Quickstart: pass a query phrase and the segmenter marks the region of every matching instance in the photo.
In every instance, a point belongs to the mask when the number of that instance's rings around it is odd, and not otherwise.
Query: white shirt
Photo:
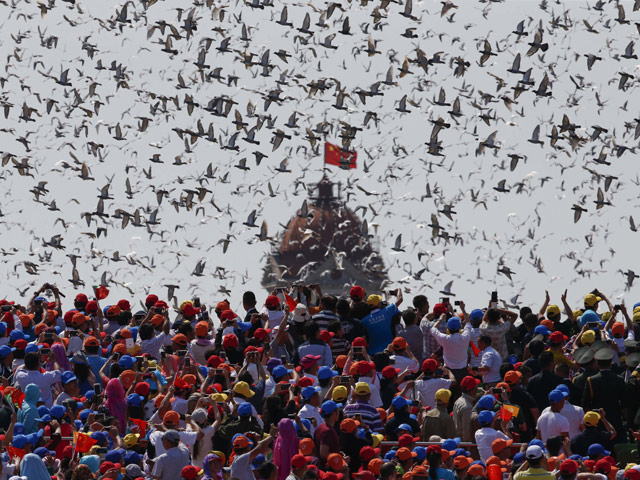
[[[149,440],[155,448],[156,458],[161,455],[168,452],[164,447],[162,442],[162,438],[165,432],[156,430],[149,435]],[[180,437],[180,441],[186,445],[190,446],[194,445],[197,439],[197,433],[190,431],[179,431]],[[187,452],[187,458],[189,458],[189,452],[184,446],[180,446]],[[181,478],[180,471],[177,478]],[[155,475],[155,468],[154,473]]]
[[[366,383],[370,386],[371,393],[370,397],[369,404],[376,408],[384,406],[381,399],[379,385],[379,381],[376,376],[376,379],[367,376],[359,377],[359,381]]]
[[[138,337],[138,344],[140,345],[142,353],[146,353],[150,355],[157,360],[160,360],[161,355],[160,354],[161,348],[165,343],[167,336],[163,331],[149,339],[145,340],[140,340]]]
[[[205,436],[201,440],[201,442],[197,457],[193,457],[193,445],[189,447],[192,454],[192,464],[202,468],[203,462],[205,457],[213,448],[212,442],[212,438],[216,431],[213,426],[209,425],[201,429]]]
[[[483,379],[484,383],[501,382],[500,369],[502,362],[502,358],[494,348],[489,346],[480,353],[482,354],[480,367],[490,368],[487,372],[483,374]]]
[[[485,463],[493,454],[491,445],[493,441],[499,438],[506,440],[510,438],[502,432],[496,430],[490,427],[483,427],[475,432],[475,438],[481,460]]]
[[[234,479],[243,480],[255,480],[255,477],[252,471],[251,467],[250,452],[243,454],[235,457],[233,462],[230,468],[230,478]]]
[[[417,398],[423,405],[431,408],[432,409],[436,407],[435,394],[438,389],[450,389],[452,382],[451,380],[442,378],[431,378],[427,380],[416,380],[415,383],[416,390],[419,398]]]
[[[28,384],[36,384],[39,388],[41,393],[41,397],[47,407],[50,408],[53,404],[53,400],[52,389],[53,385],[61,381],[61,373],[59,370],[47,371],[42,373],[38,370],[27,370],[22,368],[17,370],[14,376],[14,384],[24,392]]]
[[[473,350],[470,345],[468,350],[469,358],[469,367],[479,367],[481,363],[482,356],[482,352],[479,352],[477,356],[474,354]],[[478,344],[478,341],[481,335],[482,335],[480,330],[478,326],[478,328],[472,328],[470,336],[470,343],[472,342],[477,348]]]
[[[583,423],[584,411],[582,407],[576,406],[572,404],[565,400],[565,404],[559,413],[566,418],[569,424],[569,428],[568,432],[570,438],[574,438],[576,436],[581,433],[580,427]],[[546,407],[542,412],[542,414],[546,413],[551,411],[550,407]]]
[[[401,370],[401,372],[408,368],[411,372],[416,373],[420,370],[420,365],[414,360],[408,357],[400,355],[393,355],[389,357],[393,362],[392,366]]]
[[[443,357],[446,367],[450,369],[462,369],[467,367],[468,363],[468,349],[471,330],[471,323],[466,323],[462,331],[449,335],[441,333],[434,325],[431,329],[431,333],[434,338],[443,348]]]
[[[549,409],[545,409],[544,413],[539,416],[537,423],[537,428],[540,433],[541,440],[546,443],[547,439],[551,437],[560,435],[564,432],[569,432],[570,430],[569,421],[562,414],[554,412]]]
[[[320,424],[324,423],[324,419],[322,417],[319,412],[319,408],[306,403],[299,411],[298,414],[300,418],[315,419],[315,426],[312,421],[310,434],[313,436],[316,429]]]

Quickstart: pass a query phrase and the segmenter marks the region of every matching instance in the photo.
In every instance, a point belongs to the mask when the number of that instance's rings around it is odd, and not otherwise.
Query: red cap
[[[238,339],[236,335],[229,333],[231,334],[226,334],[223,338],[222,346],[227,349],[237,348],[239,344],[239,343]]]
[[[207,361],[207,365],[213,368],[218,368],[219,365],[223,362],[222,358],[216,355],[213,355],[209,357]]]
[[[567,338],[562,332],[558,331],[554,331],[549,337],[549,341],[550,343],[559,344],[563,343]]]
[[[575,460],[571,459],[565,459],[560,465],[560,472],[564,474],[568,474],[572,475],[576,473],[578,469],[578,464]],[[639,474],[640,476],[640,472],[638,472]]]
[[[368,346],[365,338],[363,337],[355,337],[352,342],[352,346],[359,346],[366,347]]]
[[[201,309],[195,307],[189,303],[188,303],[183,307],[182,312],[183,316],[188,317],[194,316],[201,311],[199,310]]]
[[[107,317],[110,317],[119,315],[121,312],[121,310],[119,306],[117,305],[112,305],[108,307],[106,314]]]
[[[435,303],[433,310],[433,314],[439,316],[443,314],[446,314],[448,310],[447,305],[443,303],[437,303],[436,305]]]
[[[334,332],[330,332],[326,330],[321,330],[319,336],[320,340],[324,341],[322,342],[328,343],[332,340],[335,335],[335,333]]]
[[[157,295],[153,294],[149,294],[151,295],[148,295],[145,301],[145,305],[148,307],[155,306],[155,305],[158,301],[159,300]]]
[[[150,390],[150,385],[146,382],[140,382],[138,383],[137,383],[134,389],[134,392],[139,395],[147,397],[146,396],[149,394]]]
[[[222,312],[220,317],[222,321],[223,320],[232,320],[236,318],[237,316],[232,310],[228,309]]]
[[[360,286],[354,285],[356,286],[351,287],[349,294],[350,298],[354,300],[359,301],[363,299],[364,297],[364,289]]]
[[[131,307],[129,301],[125,299],[122,299],[117,302],[118,307],[123,311],[130,311],[131,309]]]
[[[228,301],[224,300],[222,301],[221,301],[216,304],[215,311],[216,313],[220,313],[226,310],[230,309],[230,305]]]
[[[87,314],[96,313],[98,308],[98,305],[96,301],[94,300],[88,301],[85,307],[85,311]]]
[[[296,469],[299,469],[304,467],[308,464],[311,459],[301,454],[295,454],[291,459],[291,466]]]
[[[297,386],[301,388],[302,388],[313,385],[314,381],[309,377],[301,377],[297,382]]]
[[[183,467],[181,471],[181,475],[183,479],[189,480],[193,480],[197,477],[201,470],[201,469],[193,465],[188,465],[184,467]]]
[[[461,380],[460,385],[460,389],[463,391],[470,391],[476,388],[477,386],[480,382],[480,380],[472,376],[466,376]]]
[[[373,362],[361,361],[357,363],[357,369],[358,375],[365,375],[371,371],[375,369],[375,365]]]
[[[438,362],[434,359],[428,358],[430,359],[425,359],[422,364],[422,370],[425,372],[434,372],[437,370],[438,366]]]
[[[280,304],[280,300],[277,296],[273,295],[269,295],[265,301],[265,306],[268,307],[278,307]]]
[[[624,474],[624,478],[628,480],[640,480],[640,471],[634,468],[629,468]]]
[[[374,448],[370,446],[363,446],[360,450],[359,455],[361,460],[365,463],[369,462],[370,460],[380,454],[380,449],[378,448]]]
[[[75,298],[75,302],[83,303],[87,303],[88,302],[88,298],[86,294],[80,293],[78,294],[77,294]]]
[[[104,461],[100,466],[99,470],[102,475],[103,475],[108,471],[112,469],[118,469],[118,471],[121,467],[120,463],[115,463],[115,464],[109,461]]]
[[[269,334],[271,331],[271,329],[258,328],[254,333],[254,337],[259,340],[261,341],[267,338]]]
[[[382,376],[388,379],[394,378],[395,376],[401,372],[401,370],[399,369],[394,368],[394,367],[390,365],[383,368],[381,374],[382,372]]]
[[[604,458],[602,458],[595,463],[594,472],[597,473],[601,473],[607,475],[610,473],[611,469],[611,463],[607,460]]]

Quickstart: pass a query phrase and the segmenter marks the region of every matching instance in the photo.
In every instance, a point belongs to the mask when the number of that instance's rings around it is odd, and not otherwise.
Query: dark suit
[[[587,378],[588,378],[598,373],[598,369],[581,369],[581,371],[573,377],[573,385],[577,388],[578,392],[578,396],[575,400],[571,396],[571,403],[575,405],[580,405],[582,401],[584,391],[586,384]]]
[[[593,409],[603,408],[606,414],[607,419],[617,431],[616,442],[626,442],[626,437],[622,423],[622,411],[625,406],[627,386],[623,379],[609,370],[602,370],[587,379],[585,388],[583,394],[583,401],[582,405],[585,412]]]

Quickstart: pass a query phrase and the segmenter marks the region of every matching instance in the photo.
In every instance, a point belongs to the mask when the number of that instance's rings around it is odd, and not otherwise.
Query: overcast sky
[[[0,116],[0,150],[28,160],[33,176],[21,176],[10,160],[2,171],[4,276],[0,293],[13,298],[18,290],[30,293],[32,284],[55,282],[72,297],[70,253],[80,256],[76,264],[86,292],[107,271],[112,301],[132,295],[113,281],[128,285],[139,301],[150,291],[166,297],[165,284],[178,284],[178,301],[198,293],[209,305],[226,296],[219,289],[230,288],[235,309],[245,288],[266,296],[259,283],[269,243],[254,241],[258,230],[241,225],[253,209],[258,211],[258,225],[265,219],[271,236],[277,234],[307,196],[301,185],[318,181],[322,174],[322,156],[313,155],[304,130],[326,120],[333,128],[326,140],[339,144],[340,120],[361,128],[351,146],[358,151],[358,168],[347,172],[332,167],[330,176],[348,186],[350,208],[368,206],[365,217],[377,234],[392,286],[400,281],[408,296],[424,292],[433,301],[446,283],[453,280],[452,291],[472,307],[487,305],[489,292],[496,289],[504,300],[520,294],[518,305],[542,303],[546,287],[552,292],[552,303],[560,303],[560,292],[568,287],[570,303],[578,307],[584,294],[596,287],[629,304],[639,301],[636,284],[626,292],[623,271],[638,269],[637,234],[629,228],[629,215],[638,216],[637,154],[629,150],[616,159],[615,144],[636,149],[637,79],[629,79],[625,91],[617,89],[621,71],[638,77],[638,60],[621,58],[627,44],[638,37],[633,1],[622,1],[629,24],[619,23],[614,2],[595,12],[586,1],[549,2],[543,10],[535,1],[460,2],[441,18],[441,1],[413,2],[413,20],[400,14],[405,7],[392,2],[375,29],[372,15],[379,3],[344,3],[344,13],[336,8],[324,27],[316,26],[324,2],[286,3],[292,28],[277,24],[283,4],[256,10],[240,2],[225,4],[223,21],[218,10],[196,5],[197,29],[189,39],[183,28],[190,2],[158,2],[145,12],[141,3],[128,3],[128,23],[109,26],[123,2],[76,2],[76,9],[61,1],[42,18],[36,2],[19,2],[15,8],[0,5],[3,35],[0,52],[8,61],[2,76],[2,100],[12,105],[8,119]],[[105,212],[112,216],[118,208],[133,214],[138,208],[143,220],[158,206],[155,191],[166,190],[151,239],[145,226],[121,228],[120,219],[94,217],[90,228],[80,214],[95,211],[100,189],[111,181],[110,199],[104,200]],[[264,126],[256,134],[259,146],[237,139],[238,151],[220,149],[237,129],[233,122],[236,108],[251,129],[258,117],[247,118],[248,101],[260,116],[271,115],[275,128]],[[548,74],[552,96],[539,98],[531,91],[523,92],[509,110],[500,97],[514,98],[513,88],[522,75],[506,72],[519,52],[522,71],[532,67],[533,91]],[[202,107],[222,94],[236,101],[227,119],[198,108],[189,116],[184,100],[187,93]],[[575,150],[563,138],[552,148],[548,136],[565,114],[585,141]],[[417,47],[429,58],[439,51],[445,63],[430,65],[427,73],[411,62],[411,74],[398,78],[404,57],[415,59]],[[200,137],[185,153],[185,145],[172,128],[196,130],[199,119],[206,131],[212,123],[217,144]],[[425,143],[438,116],[452,124],[440,133],[444,157],[429,156]],[[194,61],[210,40],[205,74],[220,66],[224,80],[203,82]],[[176,55],[161,51],[170,30],[147,32],[159,20],[174,24],[183,38],[172,40]],[[212,191],[189,211],[171,205],[197,186]],[[458,234],[464,244],[432,240],[429,225],[432,213],[451,235]],[[367,97],[364,105],[356,92],[384,79],[391,65],[396,85],[380,85],[383,96]],[[260,66],[244,67],[239,52],[252,52],[257,62],[268,48],[273,67],[265,78]],[[459,96],[463,115],[456,125],[446,107],[432,104],[442,87],[450,104]],[[283,102],[265,107],[263,98],[285,71],[287,84],[281,84]],[[548,52],[524,56],[540,24]],[[596,211],[594,202],[607,174],[615,177],[604,197],[613,204]],[[42,201],[55,201],[60,211],[51,211],[29,191],[40,181],[48,181]],[[97,61],[122,65],[126,85],[117,83],[113,71],[96,69]],[[476,156],[477,146],[495,130],[498,148]],[[318,44],[339,31],[348,15],[353,35],[336,34],[330,50]],[[325,78],[332,87],[309,98],[308,83]],[[179,96],[179,109],[169,100],[165,112],[150,113],[161,97]],[[479,51],[487,38],[495,54],[481,67]],[[33,123],[19,120],[23,103],[38,110]],[[455,56],[471,63],[463,76],[454,78]],[[333,107],[337,86],[348,94],[343,111]],[[290,135],[276,151],[270,142],[277,128]],[[57,233],[63,236],[64,251],[42,245]],[[572,204],[581,203],[589,211],[574,225]],[[82,180],[72,155],[89,167],[91,180]],[[312,37],[296,31],[310,13]],[[512,32],[522,19],[528,36],[519,41]],[[512,281],[496,272],[501,262],[515,272]],[[526,156],[511,173],[508,153]],[[88,142],[99,144],[103,162],[88,152]],[[450,203],[456,213],[451,221],[437,211]],[[376,112],[379,124],[362,125],[367,111]],[[368,35],[376,41],[379,54],[366,54]],[[527,142],[538,124],[543,146]],[[218,242],[229,234],[234,236],[225,255]],[[199,260],[206,261],[203,277],[191,275]],[[68,67],[70,87],[54,81]],[[408,114],[396,110],[402,96],[408,95]],[[405,253],[390,251],[400,232]],[[610,166],[594,163],[604,146]],[[293,55],[286,64],[274,54],[281,48]],[[228,53],[216,51],[224,37],[231,37]],[[589,72],[585,53],[601,57]],[[38,275],[28,274],[24,261],[38,264]],[[153,118],[145,132],[139,131],[140,117]],[[592,141],[593,124],[608,130]],[[406,28],[415,28],[416,39],[399,36]],[[50,115],[46,113],[46,98],[58,101]],[[284,126],[295,110],[299,127]],[[91,238],[99,226],[107,229],[107,237]],[[503,178],[510,193],[493,190]],[[130,199],[124,191],[127,177],[135,194]],[[210,162],[216,179],[202,178]],[[275,171],[285,158],[291,173]],[[115,125],[120,124],[124,140],[115,139]],[[253,151],[268,155],[257,166]],[[244,157],[249,171],[233,168]],[[152,154],[161,154],[162,164],[149,162]],[[111,260],[115,251],[132,262]],[[240,40],[244,24],[251,41]],[[420,281],[410,275],[426,267]],[[428,183],[435,196],[424,199]],[[588,33],[584,19],[599,33]],[[26,137],[30,151],[16,140]],[[177,88],[180,73],[187,88]],[[269,197],[268,182],[278,194]],[[228,86],[227,75],[239,77]],[[96,115],[93,102],[103,103]],[[601,173],[599,179],[582,167]]]

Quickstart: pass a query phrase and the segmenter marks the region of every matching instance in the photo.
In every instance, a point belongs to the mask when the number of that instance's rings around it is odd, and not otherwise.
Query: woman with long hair
[[[440,445],[431,445],[427,447],[426,458],[429,464],[428,477],[429,480],[454,480],[453,472],[445,468],[442,468],[442,450]]]

